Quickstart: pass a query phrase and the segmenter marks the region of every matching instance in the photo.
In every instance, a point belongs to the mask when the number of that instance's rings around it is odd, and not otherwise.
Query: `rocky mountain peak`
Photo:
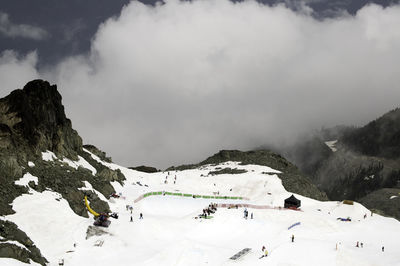
[[[64,156],[75,158],[78,151],[82,150],[82,141],[77,132],[72,129],[71,121],[66,117],[61,96],[57,89],[57,85],[52,85],[48,82],[43,80],[34,80],[27,83],[22,90],[20,89],[15,90],[6,97],[0,100],[0,133],[3,138],[0,144],[2,147],[27,145],[37,152],[42,151],[49,150]]]

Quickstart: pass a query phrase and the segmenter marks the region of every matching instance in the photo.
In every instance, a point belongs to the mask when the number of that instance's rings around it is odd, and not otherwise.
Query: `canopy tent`
[[[284,208],[296,208],[296,209],[300,207],[301,205],[301,201],[299,200],[292,194],[289,198],[285,199],[284,206]]]

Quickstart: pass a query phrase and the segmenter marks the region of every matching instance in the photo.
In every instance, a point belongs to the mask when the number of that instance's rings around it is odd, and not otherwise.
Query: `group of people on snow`
[[[164,184],[168,184],[168,180],[169,172],[167,172],[167,176],[165,177]],[[176,174],[174,177],[174,179],[173,183],[176,184],[177,178]]]
[[[245,208],[244,213],[244,218],[247,219],[248,219],[248,212],[247,208]],[[251,219],[253,219],[253,213],[251,213]]]
[[[207,216],[211,216],[209,215],[215,213],[215,212],[217,209],[217,204],[215,203],[210,203],[208,207],[204,209],[203,208],[203,213],[199,216],[202,217],[207,218]]]

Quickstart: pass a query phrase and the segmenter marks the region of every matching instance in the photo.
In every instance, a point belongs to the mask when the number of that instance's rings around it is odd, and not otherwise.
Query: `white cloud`
[[[394,6],[384,9],[375,5],[366,6],[353,17],[348,15],[321,21],[313,19],[308,12],[295,13],[281,5],[270,7],[251,1],[233,3],[223,0],[185,2],[171,1],[152,7],[133,1],[123,9],[121,15],[110,19],[101,25],[93,40],[90,54],[66,59],[59,65],[43,75],[58,85],[62,93],[67,112],[75,127],[87,143],[93,143],[111,154],[115,161],[128,165],[148,164],[159,167],[199,161],[219,149],[228,148],[247,149],[259,145],[291,138],[299,132],[321,127],[345,123],[362,124],[397,106],[400,98],[400,36],[396,29],[400,22],[400,7]]]
[[[2,34],[5,36],[9,37],[14,38],[18,37],[31,39],[36,40],[42,40],[48,37],[49,36],[48,32],[43,29],[39,27],[34,26],[25,24],[15,24],[10,21],[9,16],[8,14],[1,12],[0,13],[0,34]]]
[[[17,88],[22,88],[27,82],[31,80],[40,77],[36,69],[37,57],[36,52],[32,52],[22,57],[18,56],[15,52],[7,50],[0,54],[0,78],[1,82],[0,87],[0,97],[3,97],[7,95],[13,90]]]

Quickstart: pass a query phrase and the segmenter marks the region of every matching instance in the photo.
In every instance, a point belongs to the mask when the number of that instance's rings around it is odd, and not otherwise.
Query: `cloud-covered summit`
[[[318,20],[307,12],[296,12],[284,5],[268,6],[252,1],[233,3],[225,0],[181,2],[173,0],[151,7],[134,1],[124,7],[120,15],[109,19],[100,26],[92,42],[90,53],[67,58],[57,65],[45,69],[35,70],[35,61],[24,58],[10,59],[10,54],[1,56],[0,64],[6,72],[5,58],[27,76],[36,74],[57,84],[62,93],[67,114],[85,141],[101,147],[113,156],[115,161],[128,165],[146,164],[162,167],[201,160],[219,149],[248,149],[267,143],[285,141],[306,130],[343,123],[362,124],[397,106],[400,95],[399,81],[400,73],[400,35],[396,29],[400,22],[400,6],[383,7],[375,5],[364,6],[354,17],[347,14],[330,19]],[[15,77],[5,77],[6,83],[22,86],[23,81]],[[2,87],[2,94],[14,88]]]

